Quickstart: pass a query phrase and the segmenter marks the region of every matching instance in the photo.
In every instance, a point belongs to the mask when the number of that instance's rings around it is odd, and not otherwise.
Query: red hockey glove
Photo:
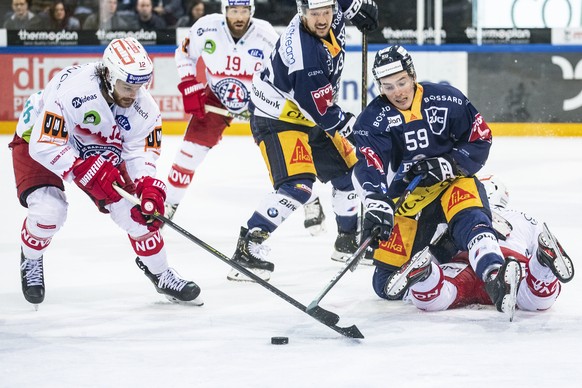
[[[205,106],[206,100],[205,85],[198,82],[196,78],[192,76],[189,76],[182,79],[178,86],[178,88],[182,94],[183,98],[183,103],[185,112],[192,114],[197,118],[201,119],[205,117]]]
[[[164,215],[164,203],[166,196],[166,185],[160,180],[150,177],[143,177],[137,184],[136,193],[141,199],[141,204],[131,209],[131,216],[134,221],[147,226],[149,231],[156,231],[162,225],[162,221],[150,216],[156,213],[160,215]]]
[[[123,187],[126,183],[121,176],[119,170],[110,162],[106,160],[99,155],[94,155],[84,160],[74,167],[72,171],[74,175],[74,181],[79,187],[94,199],[101,206],[119,201],[122,198],[113,187],[114,182]]]

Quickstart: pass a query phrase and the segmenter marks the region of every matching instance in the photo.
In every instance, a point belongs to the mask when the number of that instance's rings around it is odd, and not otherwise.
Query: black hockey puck
[[[287,337],[271,337],[271,344],[277,345],[288,344],[289,342],[289,338]]]

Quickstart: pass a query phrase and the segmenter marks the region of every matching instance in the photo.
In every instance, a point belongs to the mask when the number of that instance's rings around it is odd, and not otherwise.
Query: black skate
[[[570,258],[565,252],[560,244],[557,240],[551,233],[545,223],[543,224],[544,230],[538,237],[538,243],[537,260],[543,265],[549,268],[558,279],[560,281],[564,283],[569,282],[574,277],[574,270],[573,263]]]
[[[142,262],[140,258],[136,256],[136,264],[150,280],[154,285],[158,293],[163,294],[170,302],[188,304],[199,306],[203,305],[203,301],[198,297],[201,291],[198,285],[192,281],[188,281],[181,278],[179,276],[172,268],[169,268],[161,274],[154,274],[150,272],[146,265]]]
[[[268,261],[264,260],[270,248],[262,244],[269,237],[269,233],[258,228],[254,228],[250,231],[242,226],[237,244],[236,250],[231,260],[244,267],[255,274],[263,280],[268,281],[274,269],[274,264]],[[254,281],[246,276],[237,270],[233,268],[227,276],[227,279],[235,281]]]
[[[503,312],[508,316],[510,321],[513,320],[517,299],[517,293],[521,277],[521,267],[518,261],[512,257],[508,257],[503,265],[496,271],[489,275],[489,279],[485,284],[485,289],[491,300],[499,312]]]
[[[326,231],[325,220],[325,215],[322,207],[318,197],[314,201],[304,204],[304,211],[305,215],[304,226],[309,232],[312,236],[316,236]]]
[[[331,259],[335,261],[343,262],[347,262],[352,256],[359,247],[358,244],[358,235],[356,232],[350,233],[339,232],[334,244],[334,250],[332,253]]]
[[[37,305],[43,302],[45,294],[44,274],[43,267],[43,259],[42,255],[39,259],[34,260],[26,258],[21,250],[21,263],[20,267],[22,287],[22,291],[25,298],[31,304]],[[36,310],[39,306],[34,306]]]
[[[415,254],[412,258],[402,265],[400,269],[396,271],[389,277],[385,286],[384,291],[388,299],[393,300],[401,299],[406,291],[414,284],[426,280],[430,275],[432,271],[432,267],[431,265],[433,256],[427,246],[421,251]]]

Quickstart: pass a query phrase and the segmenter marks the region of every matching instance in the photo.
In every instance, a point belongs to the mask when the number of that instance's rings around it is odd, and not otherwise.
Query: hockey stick
[[[205,105],[205,111],[210,113],[214,113],[222,116],[236,118],[241,120],[248,121],[250,120],[250,114],[246,113],[247,114],[239,114],[233,113],[225,109],[211,105]]]
[[[158,213],[154,213],[153,217],[169,226],[182,235],[219,259],[243,274],[292,305],[338,333],[350,338],[365,338],[360,331],[355,325],[348,327],[341,327],[336,325],[339,321],[340,317],[336,314],[320,307],[307,311],[307,307],[302,304],[290,296],[261,278],[241,265],[231,260],[222,253],[193,235],[169,219]],[[124,198],[136,205],[141,205],[138,198],[130,194],[118,186],[114,185],[114,189]]]
[[[374,229],[371,234],[359,247],[346,264],[329,282],[324,288],[313,300],[307,307],[307,312],[321,308],[318,304],[323,298],[335,285],[348,270],[354,271],[359,261],[359,258],[368,247],[372,241],[379,234],[379,229]],[[404,202],[411,192],[415,189],[422,178],[422,175],[417,175],[408,185],[405,190],[399,198],[395,206],[396,212]]]

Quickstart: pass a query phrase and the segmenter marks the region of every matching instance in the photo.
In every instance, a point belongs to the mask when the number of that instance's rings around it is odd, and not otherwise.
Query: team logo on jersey
[[[212,54],[215,52],[216,48],[216,43],[212,40],[206,40],[204,44],[204,46],[203,51],[209,53],[207,54]]]
[[[311,92],[311,95],[319,114],[322,116],[326,113],[329,107],[333,106],[333,88],[331,84],[327,84],[327,85],[316,90]]]
[[[491,142],[492,136],[491,131],[487,124],[482,117],[480,113],[477,113],[473,122],[471,134],[469,138],[469,142],[473,142],[477,140],[488,141],[486,142]]]
[[[436,135],[440,135],[446,127],[447,118],[448,114],[448,108],[436,107],[433,106],[425,110],[426,118],[429,124],[431,132]]]
[[[234,78],[226,78],[221,80],[216,84],[215,89],[216,93],[223,105],[230,110],[237,111],[246,108],[249,102],[250,94],[244,83]]]
[[[78,150],[79,154],[82,159],[87,159],[92,156],[97,155],[101,155],[102,157],[116,166],[121,163],[121,149],[114,145],[96,144],[89,144],[83,143],[78,139],[74,137],[73,139]]]
[[[92,110],[90,111],[85,113],[83,119],[83,123],[86,124],[98,125],[101,121],[100,115],[96,111]]]
[[[262,50],[258,49],[249,49],[248,52],[249,55],[256,58],[263,59],[264,59],[264,54]]]
[[[312,157],[307,148],[300,139],[297,139],[290,162],[290,164],[303,163],[313,163]]]
[[[64,121],[63,117],[51,112],[46,111],[44,115],[42,132],[38,141],[42,143],[49,143],[57,145],[63,145],[67,143],[68,137],[68,132],[64,125]]]
[[[456,185],[453,189],[453,190],[449,199],[447,212],[448,211],[449,211],[455,206],[461,203],[471,199],[476,199],[476,197],[471,193],[457,186]]]
[[[95,94],[87,96],[73,98],[72,102],[72,106],[75,108],[79,108],[86,102],[97,99],[97,95]]]
[[[122,128],[127,131],[128,131],[132,128],[131,127],[129,120],[126,116],[122,115],[117,115],[115,118],[116,123]]]
[[[366,161],[367,167],[373,167],[383,175],[385,175],[384,174],[383,164],[381,158],[369,147],[360,147],[359,151],[363,155],[364,155]]]
[[[386,251],[393,253],[397,255],[407,257],[408,255],[406,251],[398,223],[394,227],[388,241],[384,241],[380,243],[379,248]]]

